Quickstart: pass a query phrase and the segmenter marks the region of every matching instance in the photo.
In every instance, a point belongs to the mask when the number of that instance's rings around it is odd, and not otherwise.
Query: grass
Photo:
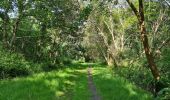
[[[66,69],[58,71],[54,71],[45,73],[35,74],[35,75],[24,78],[17,78],[10,80],[4,80],[0,81],[0,100],[71,100],[69,99],[78,100],[84,100],[88,100],[89,94],[87,86],[87,82],[86,69],[80,69],[82,70],[76,69],[66,68]]]
[[[100,94],[102,98],[102,100],[147,100],[151,99],[151,98],[150,94],[136,87],[135,86],[124,79],[115,75],[111,73],[108,69],[101,66],[90,64],[75,64],[71,66],[71,67],[56,71],[46,72],[44,72],[27,77],[17,78],[10,80],[1,80],[0,83],[0,100],[90,100],[91,96],[91,94],[88,88],[87,75],[87,66],[94,66],[93,70],[93,74],[94,82],[96,85],[97,89]]]
[[[118,76],[109,70],[110,69],[100,67],[97,67],[93,68],[93,76],[94,82],[98,91],[101,96],[103,100],[152,100],[152,98],[151,94],[139,88],[138,88],[133,84],[129,82],[125,79],[121,77]]]

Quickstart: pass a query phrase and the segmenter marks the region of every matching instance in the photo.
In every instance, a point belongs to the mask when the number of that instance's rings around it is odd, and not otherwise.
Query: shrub
[[[17,53],[12,53],[6,52],[4,49],[3,51],[0,47],[0,76],[1,80],[3,78],[9,78],[19,76],[24,76],[29,74],[33,71],[30,68],[30,63],[26,61],[22,55]]]

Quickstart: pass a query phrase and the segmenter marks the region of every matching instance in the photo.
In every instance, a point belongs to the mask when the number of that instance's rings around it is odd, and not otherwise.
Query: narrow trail
[[[96,88],[93,82],[92,73],[92,68],[88,68],[87,70],[88,74],[88,83],[89,89],[92,94],[92,100],[101,100],[101,99],[98,93],[97,92]]]

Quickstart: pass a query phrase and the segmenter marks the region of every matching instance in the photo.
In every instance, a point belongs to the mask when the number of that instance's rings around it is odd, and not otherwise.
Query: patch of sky
[[[18,15],[18,8],[15,0],[12,2],[12,10],[9,11],[8,14],[10,18],[16,18]]]

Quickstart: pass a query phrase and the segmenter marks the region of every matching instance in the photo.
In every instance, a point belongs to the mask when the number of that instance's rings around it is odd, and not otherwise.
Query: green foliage
[[[131,64],[130,64],[128,60],[126,62],[129,63],[125,66],[119,68],[115,68],[114,71],[119,75],[125,78],[134,83],[140,87],[147,89],[145,90],[153,91],[151,90],[150,89],[149,84],[153,81],[152,78],[152,76],[146,63],[143,62],[145,62],[145,60],[140,59],[135,61]],[[125,62],[125,60],[123,61]],[[144,63],[144,65],[142,64]]]
[[[131,60],[123,60],[124,63],[128,63],[127,65],[119,68],[114,68],[113,70],[119,75],[127,79],[135,84],[140,87],[146,90],[151,92],[151,93],[155,94],[155,89],[157,88],[156,98],[162,99],[165,98],[169,98],[169,96],[168,96],[170,92],[169,91],[167,88],[169,88],[170,84],[169,77],[169,67],[168,69],[169,63],[169,54],[167,54],[167,49],[166,52],[162,53],[162,55],[161,60],[160,58],[158,63],[157,61],[157,64],[159,67],[161,74],[161,78],[160,82],[163,84],[158,85],[157,86],[155,82],[154,84],[153,76],[151,74],[150,70],[147,69],[149,69],[148,66],[146,59],[142,57],[137,59]],[[134,63],[129,63],[132,62]],[[131,59],[133,59],[132,57]],[[165,54],[167,55],[164,55]]]
[[[44,71],[50,71],[58,68],[58,66],[57,65],[53,65],[50,63],[34,63],[30,61],[27,61],[23,55],[19,53],[6,52],[8,51],[4,50],[1,47],[0,52],[0,79],[8,78],[12,78],[20,76],[25,76],[30,75],[34,73],[38,73]]]
[[[161,89],[159,93],[158,92],[158,97],[161,96],[161,98],[165,98],[169,97],[170,98],[168,95],[170,95],[170,89],[169,91],[170,85],[170,67],[169,69],[170,63],[170,56],[169,51],[170,53],[170,48],[166,48],[162,50],[162,53],[160,58],[158,62],[157,63],[158,65],[162,76],[161,81],[164,82],[165,86],[165,88]]]
[[[1,54],[0,59],[0,78],[4,78],[13,77],[27,75],[31,73],[33,71],[30,68],[30,63],[26,61],[22,55],[17,53],[13,53],[5,52],[7,51],[1,49],[0,52],[0,56]]]
[[[156,98],[156,100],[168,100],[170,97],[170,88],[166,88],[162,89],[162,90],[158,92],[158,94]]]
[[[147,59],[145,58],[138,28],[138,20],[132,10],[128,8],[126,0],[1,0],[0,5],[0,44],[4,48],[0,48],[0,79],[29,75],[33,73],[43,72],[44,71],[48,72],[47,79],[44,72],[40,80],[35,78],[42,74],[37,74],[28,78],[21,78],[14,80],[10,83],[10,81],[5,81],[0,88],[5,89],[5,96],[9,91],[13,93],[12,89],[8,91],[5,87],[12,83],[11,89],[13,86],[17,90],[19,89],[18,85],[24,84],[23,86],[24,90],[14,94],[14,99],[19,96],[24,97],[28,91],[31,92],[35,90],[35,93],[30,94],[35,99],[43,99],[43,98],[35,96],[43,96],[43,94],[51,94],[44,99],[59,99],[54,92],[47,89],[52,88],[63,88],[63,92],[56,92],[60,94],[67,93],[69,96],[73,94],[64,91],[65,87],[65,83],[70,76],[79,74],[83,79],[76,78],[83,84],[81,91],[81,87],[76,87],[74,91],[76,96],[73,100],[80,99],[77,95],[81,95],[83,99],[88,99],[83,96],[83,94],[88,95],[86,89],[86,84],[84,72],[82,73],[76,70],[75,72],[71,69],[61,71],[61,73],[56,71],[57,75],[55,77],[54,72],[49,72],[49,71],[55,70],[66,67],[65,65],[69,65],[74,64],[74,67],[80,68],[82,66],[85,68],[89,66],[93,66],[97,67],[99,65],[89,64],[75,64],[77,62],[96,62],[114,65],[118,68],[112,69],[119,75],[125,78],[143,88],[154,93],[154,89],[153,78],[147,64]],[[165,2],[161,0],[147,0],[144,2],[144,10],[147,35],[150,47],[155,59],[155,62],[161,74],[161,82],[165,83],[167,87],[158,91],[158,98],[164,98],[164,91],[167,91],[170,85],[170,55],[169,42],[165,43],[170,37],[170,11]],[[125,99],[140,99],[142,92],[125,82],[111,76],[111,73],[107,78],[107,71],[98,68],[96,72],[95,81],[96,83],[106,85],[104,86],[98,86],[98,90],[106,92],[102,96],[107,99],[111,98],[110,92],[107,88],[111,89],[116,88],[115,94],[117,95],[121,85],[123,88],[121,92],[123,93],[127,92],[126,96],[118,95]],[[137,0],[132,0],[132,1],[137,9],[139,5]],[[62,74],[67,74],[71,75],[63,78],[58,77]],[[45,84],[49,81],[54,84],[59,84],[62,86],[51,86],[51,83]],[[37,89],[37,84],[41,84],[39,88],[46,87],[41,93],[41,89]],[[107,84],[109,83],[119,84],[120,85],[111,86],[114,84]],[[68,99],[67,95],[66,97],[60,97],[63,99]],[[30,83],[33,87],[28,86]],[[79,82],[75,84],[81,85]],[[25,95],[21,95],[23,91]],[[41,94],[36,94],[37,91]],[[30,90],[26,88],[31,87]],[[115,97],[114,99],[120,99]],[[143,98],[145,99],[146,94]]]

